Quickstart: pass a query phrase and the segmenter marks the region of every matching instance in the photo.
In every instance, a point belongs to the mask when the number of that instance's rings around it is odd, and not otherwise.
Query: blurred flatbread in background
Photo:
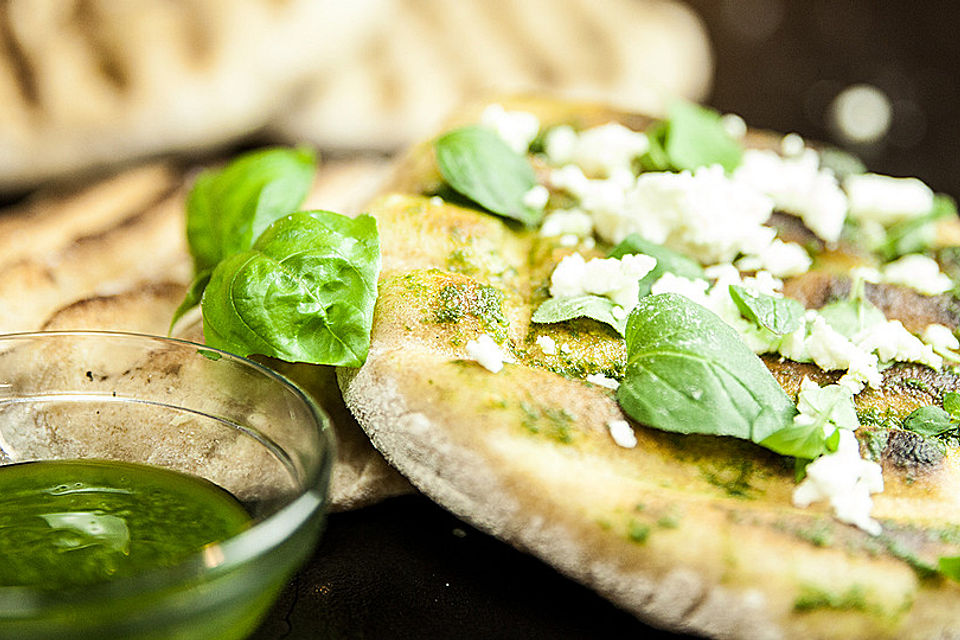
[[[453,108],[480,95],[498,92],[532,91],[599,100],[656,114],[671,96],[704,97],[713,71],[706,33],[695,13],[673,0],[183,0],[7,0],[0,9],[0,193],[31,188],[47,179],[142,157],[181,153],[195,154],[247,139],[312,143],[324,149],[392,151],[431,132]]]
[[[0,168],[0,191],[31,186],[48,177],[159,153],[204,149],[225,144],[257,130],[282,112],[308,79],[323,75],[355,54],[363,42],[362,34],[383,17],[387,0],[185,0],[178,2],[159,0],[8,0],[0,5]]]
[[[529,92],[605,102],[623,108],[658,114],[676,96],[702,100],[709,88],[713,72],[712,58],[706,31],[696,14],[679,2],[659,0],[396,0],[395,20],[381,24],[356,64],[340,66],[311,85],[307,94],[276,125],[275,130],[287,140],[309,140],[323,147],[396,149],[433,132],[454,109],[483,95]]]
[[[182,300],[191,276],[191,262],[184,241],[184,200],[192,175],[165,165],[149,165],[124,172],[72,193],[39,194],[20,206],[0,210],[0,333],[40,330],[114,330],[166,335],[173,313]],[[331,509],[354,509],[390,496],[412,491],[412,487],[375,452],[342,401],[332,368],[272,363],[310,392],[331,416],[339,446],[331,486]],[[354,213],[378,188],[388,172],[388,162],[379,156],[324,163],[305,206]],[[198,341],[202,338],[199,322],[178,324],[177,337]]]

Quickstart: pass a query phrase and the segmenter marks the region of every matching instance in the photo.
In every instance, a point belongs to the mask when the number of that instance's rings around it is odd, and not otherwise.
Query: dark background
[[[960,20],[954,3],[858,1],[854,2],[763,0],[693,0],[690,4],[703,16],[716,50],[716,80],[709,103],[723,111],[739,113],[750,125],[835,143],[859,154],[874,172],[918,176],[937,190],[960,196]],[[675,637],[650,629],[543,564],[467,526],[421,496],[409,496],[353,513],[331,515],[326,533],[312,561],[291,584],[256,637],[260,640],[283,638],[597,638],[615,636],[639,638]],[[863,82],[886,94],[894,111],[888,133],[876,142],[867,146],[847,144],[830,125],[830,103],[844,88]]]

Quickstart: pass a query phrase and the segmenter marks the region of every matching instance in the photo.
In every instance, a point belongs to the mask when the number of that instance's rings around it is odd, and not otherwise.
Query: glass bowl
[[[44,332],[0,335],[0,465],[39,460],[72,459],[108,459],[154,465],[205,478],[232,493],[252,514],[253,526],[232,537],[203,548],[176,566],[143,572],[75,590],[50,590],[28,587],[0,586],[0,637],[27,640],[54,638],[119,638],[233,640],[251,634],[291,574],[309,556],[323,525],[327,489],[334,453],[329,419],[309,397],[279,375],[249,360],[194,343],[144,335],[107,332]]]

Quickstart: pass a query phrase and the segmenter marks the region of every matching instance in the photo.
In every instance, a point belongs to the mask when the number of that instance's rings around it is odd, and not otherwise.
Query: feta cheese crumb
[[[868,174],[850,176],[843,182],[849,201],[849,217],[862,222],[872,221],[888,226],[901,221],[921,216],[933,210],[934,192],[918,178],[897,178],[889,176],[868,173]]]
[[[624,420],[617,419],[608,421],[607,426],[611,436],[617,445],[626,448],[635,448],[637,445],[637,439],[635,434],[629,423]]]
[[[789,133],[781,139],[781,152],[786,156],[799,156],[805,151],[805,143],[802,137],[796,133]]]
[[[569,343],[564,342],[560,345],[560,349],[561,353],[568,355],[572,353],[572,348]]]
[[[548,213],[544,218],[538,233],[544,237],[551,237],[567,235],[574,235],[580,237],[588,237],[592,235],[593,229],[593,223],[591,217],[580,209],[560,209]]]
[[[430,205],[436,207],[443,206],[444,202],[443,198],[439,196],[432,196],[429,201]]]
[[[481,117],[481,124],[494,130],[509,147],[518,153],[525,154],[529,148],[530,143],[536,138],[540,128],[540,122],[536,115],[527,112],[517,111],[506,111],[500,104],[491,104],[484,111]]]
[[[819,168],[819,155],[815,150],[803,148],[801,139],[801,153],[785,158],[770,150],[748,150],[744,153],[742,162],[733,175],[734,180],[767,195],[773,199],[776,208],[798,216],[811,231],[826,242],[835,242],[839,239],[847,212],[847,198],[831,170]]]
[[[899,361],[906,362],[916,362],[938,369],[942,366],[942,358],[934,353],[932,347],[924,343],[905,328],[899,320],[892,320],[868,328],[854,336],[854,340],[859,348],[868,352],[875,352],[881,362]]]
[[[909,254],[884,266],[882,270],[883,280],[888,283],[898,284],[910,287],[926,295],[937,295],[953,289],[953,282],[947,275],[942,273],[937,262],[931,258],[920,254]]]
[[[624,255],[622,259],[610,258],[606,259],[598,258],[585,261],[581,254],[575,253],[563,258],[552,273],[550,290],[551,296],[561,298],[590,294],[608,297],[627,311],[631,310],[639,303],[639,280],[655,267],[657,259],[641,254]]]
[[[545,140],[545,149],[548,160],[553,164],[558,166],[572,163],[578,165],[585,173],[601,177],[609,177],[617,173],[626,171],[632,176],[632,164],[634,159],[646,153],[649,147],[649,140],[645,134],[636,132],[618,123],[610,123],[584,130],[578,134],[567,126],[557,127],[549,131]]]
[[[728,135],[737,140],[743,139],[747,132],[747,127],[746,123],[742,117],[733,113],[727,113],[722,116],[720,120],[721,127]]]
[[[617,197],[615,187],[608,187],[603,199],[592,193],[581,199],[581,207],[593,215],[595,228],[601,238],[613,244],[621,242],[628,234],[636,232],[645,239],[683,253],[705,264],[730,261],[739,253],[752,254],[771,243],[776,233],[774,229],[764,226],[773,210],[773,201],[754,189],[728,179],[720,165],[699,168],[693,173],[646,172],[640,175],[631,187],[621,190]]]
[[[548,202],[550,193],[545,186],[537,184],[525,193],[522,199],[522,203],[526,206],[537,211],[542,211],[546,206]]]
[[[883,480],[880,466],[874,462],[861,458],[857,439],[852,431],[842,429],[839,433],[839,443],[836,451],[821,456],[807,466],[805,479],[794,490],[793,503],[796,507],[804,508],[819,500],[828,500],[837,519],[856,526],[873,535],[879,535],[882,530],[881,525],[869,515],[873,506],[871,494],[883,492]]]
[[[469,357],[488,370],[493,373],[497,373],[503,369],[504,362],[509,360],[500,347],[488,334],[482,334],[475,340],[469,340],[466,344],[465,348]]]
[[[549,355],[555,355],[557,352],[557,346],[555,340],[551,337],[542,335],[537,337],[536,343],[544,354]]]
[[[795,243],[787,243],[775,238],[769,245],[760,249],[756,255],[746,256],[737,262],[737,268],[747,271],[763,269],[778,277],[787,277],[799,275],[807,272],[812,264],[812,260],[803,247]]]
[[[949,327],[941,324],[930,324],[925,329],[920,339],[935,350],[955,350],[960,348],[960,341]]]
[[[878,367],[879,362],[877,356],[859,347],[834,329],[819,315],[814,318],[809,336],[805,342],[805,347],[810,357],[817,366],[824,370],[848,370],[838,383],[848,388],[854,393],[858,393],[865,384],[878,389],[883,382]]]
[[[586,377],[586,381],[599,386],[614,390],[618,389],[620,383],[614,379],[601,374],[588,374]]]

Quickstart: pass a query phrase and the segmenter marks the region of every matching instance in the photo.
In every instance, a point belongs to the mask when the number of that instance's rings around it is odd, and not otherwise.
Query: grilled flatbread
[[[399,168],[390,189],[368,207],[380,226],[383,266],[369,357],[363,368],[339,370],[345,400],[377,449],[422,492],[479,528],[537,556],[650,623],[672,630],[721,638],[943,638],[960,636],[960,585],[935,574],[938,557],[957,555],[960,529],[960,462],[956,446],[938,446],[909,430],[860,427],[861,450],[872,447],[883,468],[886,489],[875,497],[873,514],[883,525],[877,536],[836,520],[822,502],[803,509],[791,505],[796,482],[793,460],[734,438],[668,433],[633,424],[637,447],[618,447],[607,428],[610,421],[626,419],[611,390],[585,380],[586,374],[619,375],[627,358],[623,341],[610,327],[584,318],[556,324],[532,324],[531,313],[544,298],[553,267],[573,249],[480,210],[439,199],[443,186],[429,142],[414,148]],[[857,396],[858,411],[901,416],[959,387],[956,372],[898,363],[884,372],[882,385]],[[877,285],[866,292],[888,315],[914,327],[935,322],[957,327],[958,306],[951,296],[921,296],[904,287]],[[598,107],[524,99],[505,106],[537,114],[543,126],[569,122],[583,128],[615,121],[643,130],[651,120]],[[850,282],[833,270],[814,270],[785,284],[811,308],[843,294]],[[805,374],[825,384],[840,375],[768,356],[766,362],[794,398]],[[516,360],[494,374],[469,356],[467,342],[492,334]],[[751,146],[775,146],[780,138],[753,132],[746,137]],[[480,109],[466,112],[452,124],[476,123]],[[560,349],[548,354],[536,339],[548,335]],[[586,258],[604,252],[579,248]]]

